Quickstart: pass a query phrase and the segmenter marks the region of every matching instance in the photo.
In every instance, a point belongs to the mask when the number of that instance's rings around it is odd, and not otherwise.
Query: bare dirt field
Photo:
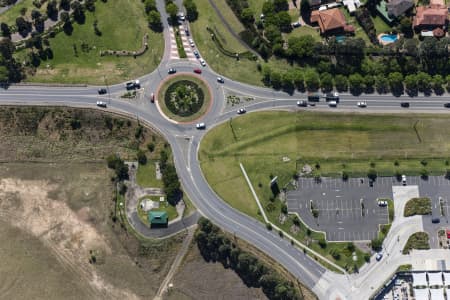
[[[4,258],[0,268],[0,276],[5,279],[0,284],[1,296],[11,299],[136,299],[153,297],[168,270],[181,242],[183,234],[168,241],[145,245],[119,227],[110,220],[109,216],[112,205],[112,187],[109,181],[109,172],[103,164],[79,164],[10,163],[0,165],[0,240],[9,242],[0,244],[0,256]],[[95,255],[95,263],[91,262]]]
[[[166,295],[165,299],[169,300],[192,299],[234,299],[238,300],[251,299],[267,299],[261,289],[249,288],[243,283],[241,279],[233,270],[224,268],[222,264],[218,263],[207,263],[200,254],[195,242],[193,242],[183,264],[178,271],[173,281],[173,286]]]

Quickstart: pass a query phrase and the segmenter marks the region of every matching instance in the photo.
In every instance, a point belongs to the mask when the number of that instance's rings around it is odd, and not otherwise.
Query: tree
[[[282,74],[281,83],[282,87],[285,91],[292,92],[294,89],[294,78],[295,74],[290,69]]]
[[[270,74],[270,82],[273,88],[275,89],[279,89],[281,86],[281,75],[280,73],[276,71],[272,71]]]
[[[171,2],[166,5],[166,11],[169,15],[173,23],[176,20],[178,11],[178,7],[172,2]]]
[[[364,78],[358,73],[354,73],[356,74],[351,74],[348,79],[349,84],[350,88],[350,91],[355,94],[359,94],[363,91],[364,85]]]
[[[389,83],[390,88],[393,94],[399,95],[403,93],[403,77],[401,73],[399,72],[392,72],[394,73],[390,73],[388,77]]]
[[[348,81],[346,76],[340,74],[335,77],[335,85],[337,90],[340,91],[347,91],[348,87]]]
[[[60,9],[62,9],[66,11],[69,11],[70,9],[71,0],[61,0],[60,3]]]
[[[376,238],[371,241],[371,246],[374,251],[380,251],[382,248],[382,240],[377,238]]]
[[[5,23],[2,22],[0,25],[0,29],[3,37],[10,37],[11,33],[9,26]]]
[[[33,20],[35,20],[41,17],[42,15],[39,10],[33,9],[31,13],[31,16]]]
[[[411,75],[407,75],[404,80],[405,87],[408,92],[411,93],[415,94],[417,90],[417,79],[415,75],[413,74],[409,74]]]
[[[320,85],[322,89],[324,92],[328,92],[332,90],[333,88],[333,78],[331,74],[329,73],[322,73],[320,76]]]
[[[373,92],[373,88],[375,83],[375,80],[373,76],[371,75],[366,75],[364,78],[365,92],[367,93],[371,93]]]
[[[95,0],[84,0],[84,5],[87,10],[91,12],[95,11]]]
[[[288,47],[292,52],[293,58],[296,58],[301,60],[303,59],[312,57],[314,52],[314,43],[315,45],[314,38],[310,35],[304,35],[306,36],[297,37],[293,37],[289,38],[288,43]]]
[[[18,32],[24,37],[26,37],[31,30],[31,24],[24,19],[24,18],[20,16],[21,17],[16,18],[16,24]]]
[[[70,19],[69,13],[65,11],[63,11],[62,13],[61,11],[60,17],[61,21],[65,23],[69,21]]]
[[[144,6],[145,8],[145,10],[147,14],[151,11],[157,10],[156,1],[154,0],[145,0]]]
[[[280,31],[278,27],[274,25],[270,24],[271,25],[266,26],[264,33],[264,34],[268,41],[270,41],[273,45],[282,41],[282,36]]]
[[[367,176],[368,178],[374,181],[374,179],[375,181],[377,177],[377,173],[375,169],[374,168],[370,168],[367,174]]]
[[[304,91],[305,86],[304,81],[304,79],[302,71],[298,69],[295,69],[293,72],[293,80],[295,88],[300,91]]]
[[[189,21],[192,22],[198,19],[198,12],[197,7],[193,0],[184,0],[183,5],[185,6],[186,10],[186,16]]]
[[[412,23],[410,17],[404,16],[400,21],[400,31],[406,36],[404,37],[410,38],[413,36]]]
[[[309,92],[310,91],[317,91],[320,85],[320,81],[318,73],[313,69],[308,69],[305,73],[304,78],[306,86]]]
[[[139,151],[137,153],[137,159],[139,164],[141,165],[145,165],[147,162],[147,157],[144,151],[143,151],[139,149]]]
[[[275,12],[287,11],[289,9],[289,5],[287,0],[273,0],[273,4]]]
[[[385,75],[379,75],[375,77],[375,86],[376,90],[380,93],[387,93],[389,90],[389,82]]]
[[[254,13],[252,9],[250,8],[244,8],[241,13],[241,21],[245,24],[251,24],[255,21],[254,18]]]
[[[433,89],[437,95],[439,95],[443,94],[444,90],[442,86],[443,86],[444,82],[444,80],[442,76],[440,75],[435,75],[433,78]]]
[[[278,23],[279,29],[283,32],[288,32],[292,31],[291,18],[288,12],[286,11],[282,11],[278,13],[277,14],[278,19]]]
[[[417,83],[419,91],[423,92],[428,93],[431,88],[431,85],[432,79],[430,75],[424,72],[420,72],[416,75]]]
[[[149,23],[149,27],[154,31],[156,32],[160,32],[162,31],[162,27],[161,16],[159,12],[155,10],[153,10],[149,12],[148,17],[147,19]]]
[[[71,3],[71,7],[73,11],[73,15],[76,22],[80,24],[83,24],[85,20],[84,8],[83,7],[79,1],[76,0]]]
[[[47,15],[50,19],[55,20],[57,20],[58,16],[58,9],[56,0],[52,0],[48,2],[47,7]]]

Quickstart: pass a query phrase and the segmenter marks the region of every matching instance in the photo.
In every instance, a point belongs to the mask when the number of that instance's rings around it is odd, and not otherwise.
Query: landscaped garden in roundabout
[[[189,122],[197,119],[207,112],[211,101],[211,94],[207,85],[200,79],[196,77],[187,75],[177,75],[164,82],[158,93],[158,104],[162,112],[169,118],[178,122]]]

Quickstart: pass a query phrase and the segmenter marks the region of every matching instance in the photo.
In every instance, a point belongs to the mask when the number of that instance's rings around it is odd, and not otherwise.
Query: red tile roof
[[[330,30],[338,29],[342,29],[346,26],[346,22],[345,17],[339,9],[335,8],[333,9],[318,11],[314,11],[312,12],[310,21],[313,23],[318,22],[321,32],[323,33]]]
[[[417,7],[416,11],[416,15],[414,19],[413,25],[414,27],[421,26],[444,26],[447,20],[448,10],[446,6],[433,4],[428,6],[421,6]]]

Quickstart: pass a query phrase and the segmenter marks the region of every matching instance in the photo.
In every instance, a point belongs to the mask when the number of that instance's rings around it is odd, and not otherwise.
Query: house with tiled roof
[[[434,29],[438,27],[442,28],[447,25],[448,19],[448,9],[442,0],[431,0],[429,6],[420,6],[416,8],[416,15],[414,18],[413,25],[414,29]]]
[[[387,12],[390,17],[392,18],[396,18],[402,15],[414,6],[414,1],[412,0],[390,0],[386,5]]]
[[[354,27],[347,25],[345,17],[341,10],[337,8],[327,10],[316,10],[311,13],[311,17],[310,19],[311,23],[318,23],[320,30],[322,34],[327,34],[340,32],[347,31],[354,31]]]

